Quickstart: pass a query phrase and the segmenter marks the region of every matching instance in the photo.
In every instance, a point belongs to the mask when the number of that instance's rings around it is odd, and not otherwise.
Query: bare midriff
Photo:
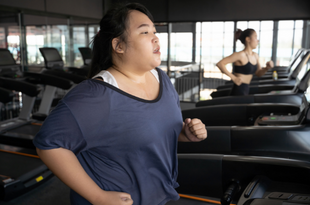
[[[249,84],[250,84],[251,81],[253,76],[252,74],[249,74],[245,75],[247,74],[234,73],[235,76],[241,78],[242,82],[242,83]]]

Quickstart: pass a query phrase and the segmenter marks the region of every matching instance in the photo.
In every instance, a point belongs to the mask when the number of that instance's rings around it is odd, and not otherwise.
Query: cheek
[[[131,45],[131,49],[135,51],[136,52],[140,52],[141,54],[142,55],[147,54],[149,50],[152,50],[152,44],[151,44],[146,41],[139,41],[141,42],[137,42]]]

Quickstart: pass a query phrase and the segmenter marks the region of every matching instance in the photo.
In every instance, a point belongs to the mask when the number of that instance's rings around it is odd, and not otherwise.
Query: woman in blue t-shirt
[[[178,95],[166,74],[156,67],[160,65],[160,47],[152,17],[148,10],[140,4],[132,3],[112,9],[103,17],[100,23],[100,32],[94,37],[93,46],[93,56],[89,79],[79,84],[66,95],[48,117],[34,140],[35,145],[39,156],[55,175],[71,188],[70,198],[72,204],[119,205],[139,204],[146,205],[162,205],[171,200],[177,200],[179,197],[175,189],[179,185],[176,181],[177,175],[177,141],[199,142],[207,137],[205,126],[199,119],[187,119],[183,123],[179,103]]]
[[[242,32],[239,28],[235,35],[235,39],[240,40],[245,47],[241,52],[235,52],[231,55],[219,61],[216,65],[221,71],[223,73],[230,77],[234,83],[232,88],[231,95],[235,96],[242,95],[249,95],[249,85],[252,79],[253,75],[261,76],[265,74],[269,69],[273,68],[273,61],[269,61],[266,63],[266,67],[262,68],[259,62],[259,57],[257,53],[252,51],[257,47],[258,43],[257,34],[254,29],[247,29]],[[234,73],[230,73],[226,68],[226,64],[233,63],[234,65]]]

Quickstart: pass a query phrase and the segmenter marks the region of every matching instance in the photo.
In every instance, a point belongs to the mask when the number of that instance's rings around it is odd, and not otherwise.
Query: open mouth
[[[152,52],[156,53],[159,52],[160,48],[159,47],[153,50],[155,51]]]

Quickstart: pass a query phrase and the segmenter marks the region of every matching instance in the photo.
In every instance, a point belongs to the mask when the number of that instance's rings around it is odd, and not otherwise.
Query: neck
[[[252,55],[253,53],[253,49],[249,47],[247,47],[243,50],[249,55]]]
[[[138,69],[131,69],[127,67],[125,69],[124,67],[112,66],[111,68],[128,79],[134,82],[135,83],[139,84],[147,82],[146,81],[146,73],[149,71],[142,71]]]

